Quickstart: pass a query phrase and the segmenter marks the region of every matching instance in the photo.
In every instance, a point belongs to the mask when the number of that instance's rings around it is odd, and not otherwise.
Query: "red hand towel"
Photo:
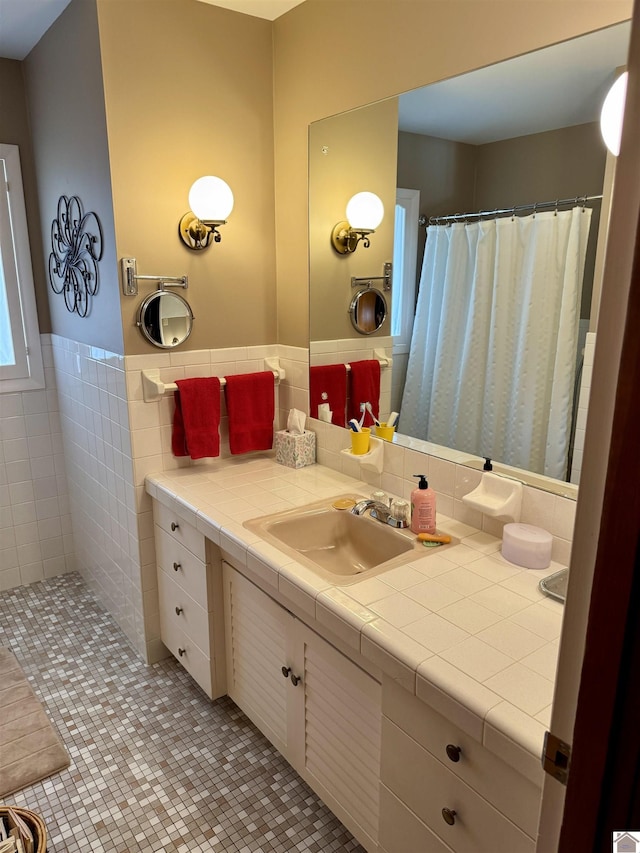
[[[361,417],[360,402],[370,402],[375,418],[379,418],[380,376],[380,362],[376,359],[351,362],[350,378],[349,419],[356,418],[359,422]],[[373,426],[373,420],[369,414],[365,412],[364,426]]]
[[[347,388],[347,372],[344,364],[331,364],[333,365],[315,366],[310,367],[310,413],[312,417],[318,418],[318,405],[327,402],[332,413],[332,423],[339,426],[345,427],[346,392]]]
[[[274,393],[274,374],[270,371],[226,377],[225,393],[229,422],[229,445],[232,454],[240,454],[254,451],[271,449],[273,445],[273,424],[275,412]]]
[[[175,406],[172,435],[172,451],[175,456],[189,456],[193,459],[218,456],[220,448],[219,434],[220,408],[220,380],[216,377],[180,380],[176,382],[178,389],[175,393]]]

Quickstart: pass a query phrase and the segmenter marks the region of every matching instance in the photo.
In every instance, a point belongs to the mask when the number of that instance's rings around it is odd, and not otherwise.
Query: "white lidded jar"
[[[411,529],[415,534],[424,533],[434,534],[436,531],[436,496],[434,491],[428,486],[428,482],[424,474],[412,475],[419,478],[418,487],[411,492]]]

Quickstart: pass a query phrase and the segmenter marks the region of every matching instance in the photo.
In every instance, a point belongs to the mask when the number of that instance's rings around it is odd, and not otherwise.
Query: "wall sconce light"
[[[333,229],[331,237],[333,248],[340,254],[353,253],[356,249],[358,244],[362,239],[365,249],[370,246],[369,236],[380,224],[384,215],[384,205],[378,196],[370,192],[359,192],[349,200],[346,209],[347,220],[338,222]]]
[[[183,216],[179,223],[179,235],[187,247],[193,250],[199,250],[207,248],[213,242],[221,242],[221,235],[217,229],[221,225],[226,224],[227,218],[233,209],[234,199],[232,191],[226,182],[220,178],[213,176],[204,176],[195,181],[191,187],[188,195],[190,211]]]
[[[611,87],[603,103],[600,120],[601,132],[605,143],[610,152],[615,156],[619,155],[627,85],[628,73],[625,72],[619,76]]]

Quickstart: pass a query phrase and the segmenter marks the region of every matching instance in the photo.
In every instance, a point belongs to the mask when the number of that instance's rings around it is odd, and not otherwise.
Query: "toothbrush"
[[[366,412],[366,403],[360,403],[360,411],[363,413],[359,422],[357,422],[359,426],[359,430],[357,431],[361,431],[363,426]],[[352,420],[356,420],[355,418]]]
[[[355,418],[348,420],[348,425],[351,430],[355,432],[361,432],[362,430],[361,425]]]
[[[371,403],[366,401],[365,406],[366,411],[370,414],[376,426],[380,426],[380,422],[376,417],[373,412]]]
[[[398,419],[399,417],[399,413],[394,411],[389,416],[389,418],[387,422],[387,426],[391,427],[395,427]]]

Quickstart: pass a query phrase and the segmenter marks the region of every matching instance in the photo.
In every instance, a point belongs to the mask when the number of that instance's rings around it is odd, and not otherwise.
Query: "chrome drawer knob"
[[[173,562],[173,570],[177,572],[181,567],[181,563],[177,562]]]
[[[460,760],[461,750],[459,746],[452,744],[447,744],[446,749],[446,753],[449,759],[453,762],[457,762]]]
[[[174,532],[179,529],[179,523],[173,522],[171,522],[170,528],[171,526],[171,531]]]
[[[182,612],[183,614],[183,608],[178,606],[175,607],[175,614],[179,616]]]
[[[456,814],[457,814],[455,810],[451,810],[446,807],[442,809],[442,816],[444,820],[448,825],[453,826],[455,823]]]
[[[183,648],[178,648],[178,653],[181,658],[186,652],[187,651]]]

